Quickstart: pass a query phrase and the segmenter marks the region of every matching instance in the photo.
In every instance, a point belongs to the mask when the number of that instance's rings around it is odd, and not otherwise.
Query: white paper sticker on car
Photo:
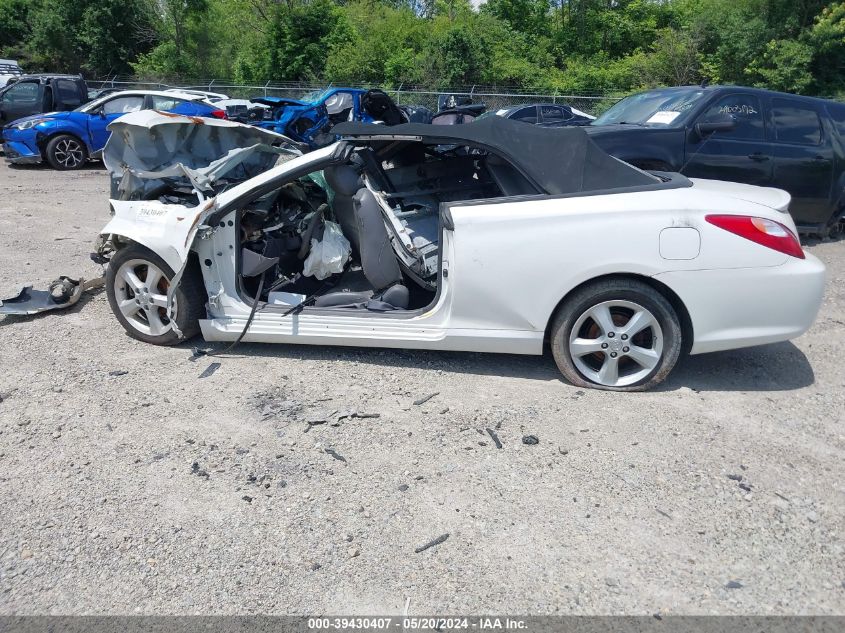
[[[669,124],[681,113],[674,111],[658,111],[651,116],[645,123]]]

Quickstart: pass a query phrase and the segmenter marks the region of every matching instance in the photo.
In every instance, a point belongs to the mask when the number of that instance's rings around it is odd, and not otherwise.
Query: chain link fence
[[[416,86],[403,86],[393,89],[375,85],[353,84],[343,84],[344,87],[361,88],[383,88],[399,105],[422,105],[434,111],[438,110],[438,95],[451,94],[471,97],[474,103],[484,103],[491,110],[531,103],[563,103],[588,114],[595,116],[601,113],[625,95],[617,93],[583,94],[576,95],[534,92],[485,86],[461,86],[437,91]],[[218,80],[170,83],[143,81],[131,78],[120,78],[107,80],[90,80],[86,82],[92,91],[112,88],[121,89],[160,89],[179,88],[214,92],[224,94],[232,98],[247,98],[263,96],[275,96],[302,99],[332,86],[324,84],[289,82],[270,82],[260,85],[239,84]]]

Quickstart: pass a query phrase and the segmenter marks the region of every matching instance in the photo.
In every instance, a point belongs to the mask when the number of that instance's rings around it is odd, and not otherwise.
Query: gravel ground
[[[410,613],[747,614],[845,614],[845,374],[845,242],[812,244],[810,250],[829,265],[828,290],[819,320],[808,334],[791,343],[685,359],[662,390],[639,395],[580,390],[562,382],[551,358],[244,344],[209,377],[199,378],[213,360],[191,360],[190,345],[160,349],[131,340],[112,317],[104,291],[94,294],[69,311],[26,318],[0,318],[0,499],[0,614],[105,614],[400,613],[410,598]],[[107,219],[107,175],[100,167],[73,173],[2,166],[0,170],[0,288],[6,296],[25,280],[44,286],[59,274],[95,276],[99,269],[87,259],[95,236]],[[421,552],[414,551],[444,533],[449,538]],[[525,434],[539,437],[537,445],[523,444]],[[349,417],[355,411],[380,417]]]

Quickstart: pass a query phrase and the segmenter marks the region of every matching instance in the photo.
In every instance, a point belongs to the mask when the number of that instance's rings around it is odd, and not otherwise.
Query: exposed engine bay
[[[302,305],[377,311],[412,310],[426,307],[434,301],[438,285],[442,203],[465,200],[493,198],[508,194],[507,183],[501,181],[504,170],[512,182],[522,177],[511,167],[480,149],[450,146],[433,146],[411,141],[397,141],[353,148],[346,161],[295,179],[245,205],[240,211],[241,271],[242,287],[253,299],[261,286],[260,301],[287,308]]]

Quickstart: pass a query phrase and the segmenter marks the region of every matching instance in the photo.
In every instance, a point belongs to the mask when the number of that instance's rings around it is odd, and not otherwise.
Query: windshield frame
[[[674,128],[681,127],[699,110],[701,105],[708,101],[709,93],[705,88],[697,87],[686,87],[682,88],[664,88],[636,93],[624,98],[590,123],[590,125],[598,127],[617,124],[625,124],[661,128]],[[659,112],[680,112],[669,122],[649,121]],[[676,110],[674,104],[668,109],[662,108],[667,102],[676,101],[684,98],[688,99],[683,110]],[[648,103],[651,107],[645,108]],[[637,112],[638,108],[643,113]]]

